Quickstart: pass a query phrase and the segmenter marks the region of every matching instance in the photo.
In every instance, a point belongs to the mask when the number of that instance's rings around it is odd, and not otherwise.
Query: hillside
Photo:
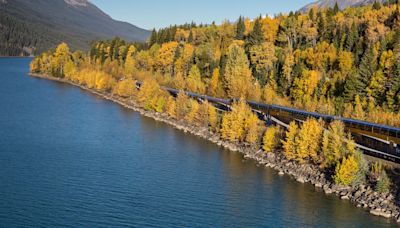
[[[146,40],[150,33],[146,30],[139,28],[128,23],[117,21],[113,19],[87,0],[38,0],[34,1],[26,0],[0,0],[0,55],[16,55],[37,53],[50,48],[54,48],[59,42],[67,42],[72,49],[80,49],[87,50],[91,42],[98,39],[108,39],[117,36],[129,41],[142,41]]]
[[[385,0],[318,0],[307,5],[300,10],[301,11],[305,11],[311,7],[314,6],[318,6],[316,7],[323,8],[334,7],[336,3],[337,3],[340,9],[343,9],[348,7],[364,5],[370,4],[376,2],[385,2]]]

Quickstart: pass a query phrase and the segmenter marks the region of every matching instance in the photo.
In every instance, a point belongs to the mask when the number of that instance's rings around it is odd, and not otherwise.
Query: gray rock
[[[304,178],[304,177],[301,176],[299,177],[295,180],[301,183],[305,183],[306,182]]]
[[[349,196],[348,195],[344,195],[340,197],[342,198],[340,199],[345,200],[349,200]]]
[[[326,194],[332,194],[333,193],[332,189],[328,187],[329,188],[324,188],[325,195]]]

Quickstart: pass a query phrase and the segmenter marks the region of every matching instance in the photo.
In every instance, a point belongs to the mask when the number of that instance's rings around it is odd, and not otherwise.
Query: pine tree
[[[246,49],[248,50],[251,46],[258,45],[262,44],[265,40],[263,31],[262,29],[261,18],[257,18],[254,24],[253,30],[250,32],[246,39]]]
[[[345,45],[346,50],[348,51],[352,51],[356,43],[359,38],[359,34],[357,25],[353,22],[351,27],[348,33]]]
[[[153,28],[149,41],[149,46],[151,46],[157,43],[158,37],[157,31],[154,29]]]
[[[366,50],[361,60],[361,62],[359,66],[359,72],[358,70],[360,83],[360,88],[358,88],[357,92],[360,96],[364,96],[365,94],[365,89],[371,80],[374,74],[376,67],[376,61],[375,61],[373,52],[372,47]]]
[[[380,10],[381,8],[382,7],[380,2],[374,1],[373,5],[372,6],[373,9],[376,10]]]
[[[189,35],[188,39],[188,43],[193,43],[194,37],[193,36],[193,32],[191,29]]]
[[[334,16],[335,15],[340,11],[340,9],[337,2],[336,1],[333,9]]]
[[[243,40],[245,34],[244,34],[246,29],[243,17],[240,16],[237,23],[236,28],[236,39],[239,40]]]

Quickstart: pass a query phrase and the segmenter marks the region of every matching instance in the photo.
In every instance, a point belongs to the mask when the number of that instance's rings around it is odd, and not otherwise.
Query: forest
[[[219,25],[214,24],[206,25],[186,24],[153,31],[148,43],[134,45],[136,49],[128,54],[129,44],[121,40],[100,41],[92,45],[90,53],[91,61],[106,68],[120,67],[120,74],[126,77],[131,76],[138,72],[156,74],[163,78],[162,83],[169,86],[220,97],[242,97],[246,99],[295,107],[311,111],[347,117],[400,127],[399,109],[400,95],[400,41],[399,10],[398,3],[384,4],[376,3],[368,6],[349,8],[341,11],[337,8],[319,9],[313,8],[307,13],[291,13],[287,15],[277,15],[273,18],[267,17],[260,17],[253,20],[241,17],[234,24],[227,21]],[[123,68],[129,68],[128,72],[123,72]]]
[[[187,24],[153,31],[149,41],[143,44],[128,43],[118,38],[94,43],[88,53],[78,51],[71,53],[66,43],[60,44],[56,49],[42,54],[31,62],[31,73],[62,78],[98,91],[133,100],[145,109],[166,114],[172,118],[200,127],[204,127],[220,135],[223,139],[262,148],[265,153],[281,152],[287,159],[302,163],[311,163],[332,174],[332,179],[338,184],[355,186],[371,181],[379,192],[389,191],[391,183],[381,163],[368,164],[340,122],[332,122],[325,131],[326,124],[319,120],[310,119],[300,126],[292,122],[287,132],[275,126],[265,126],[243,101],[251,100],[296,107],[307,110],[342,116],[400,127],[400,2],[391,2],[386,4],[375,3],[367,6],[350,8],[341,11],[338,7],[323,9],[312,8],[306,13],[297,12],[273,17],[259,17],[253,20],[241,17],[235,22],[206,25]],[[229,113],[221,114],[210,104],[192,100],[182,91],[175,99],[159,87],[162,85],[217,97],[240,98]],[[135,79],[144,82],[139,92],[135,88]]]

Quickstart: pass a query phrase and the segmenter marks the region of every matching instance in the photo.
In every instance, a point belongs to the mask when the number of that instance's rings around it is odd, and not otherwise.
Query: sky
[[[278,13],[298,10],[303,6],[313,1],[311,0],[89,0],[115,19],[128,22],[145,29],[161,28],[176,24],[182,24],[193,21],[197,23],[211,23],[214,21],[218,24],[227,19],[234,22],[240,15],[252,18],[267,14],[272,16]]]

